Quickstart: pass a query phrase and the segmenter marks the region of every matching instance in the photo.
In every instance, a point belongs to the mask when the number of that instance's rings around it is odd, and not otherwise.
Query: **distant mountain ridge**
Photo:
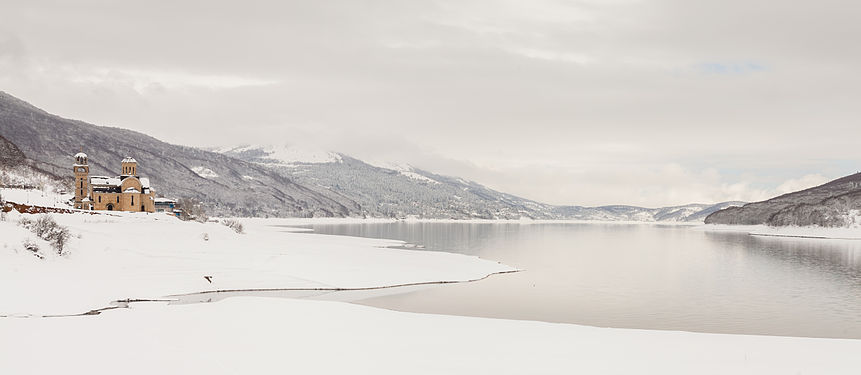
[[[28,175],[40,175],[39,180],[70,180],[72,156],[82,148],[89,156],[91,175],[114,175],[124,157],[133,155],[140,163],[140,174],[151,179],[156,193],[174,197],[193,197],[202,200],[212,214],[226,216],[299,217],[358,217],[486,219],[551,219],[653,221],[699,221],[718,206],[722,207],[733,202],[716,205],[691,205],[653,209],[629,206],[584,207],[576,206],[553,206],[493,190],[477,183],[460,178],[441,175],[400,163],[368,163],[340,153],[279,146],[240,146],[205,150],[167,143],[136,131],[94,125],[53,115],[0,90],[0,159],[7,164],[26,164],[11,174],[23,182]]]
[[[762,224],[776,226],[807,226],[814,225],[826,227],[841,227],[858,225],[859,215],[861,208],[861,173],[856,173],[818,186],[796,192],[786,194],[760,202],[749,203],[741,207],[733,207],[718,211],[706,217],[704,222],[708,224],[752,225]]]
[[[735,201],[729,201],[716,204],[694,204],[657,208],[648,208],[620,205],[593,207],[571,206],[559,206],[555,208],[554,212],[564,219],[585,220],[619,221],[662,222],[701,222],[708,215],[723,208],[743,205],[745,202]]]
[[[584,207],[580,206],[554,206],[495,191],[477,183],[458,178],[439,175],[401,163],[379,163],[371,164],[340,153],[309,149],[302,151],[289,151],[289,147],[265,145],[239,145],[214,149],[231,156],[272,168],[304,184],[315,185],[336,191],[360,203],[368,215],[390,217],[473,218],[491,218],[514,219],[525,217],[535,219],[566,219],[581,220],[667,222],[702,221],[708,214],[726,207],[743,204],[743,202],[726,202],[715,204],[692,204],[681,206],[657,208],[646,208],[631,206]]]

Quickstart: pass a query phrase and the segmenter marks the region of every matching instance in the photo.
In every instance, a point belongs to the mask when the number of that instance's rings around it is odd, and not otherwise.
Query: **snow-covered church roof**
[[[90,179],[90,183],[93,185],[121,186],[122,183],[120,178],[115,177],[99,176],[92,176]]]
[[[126,156],[122,161],[122,163],[137,163],[137,161],[133,158],[129,156]]]
[[[77,153],[74,157],[74,158],[78,159],[76,158],[87,158],[87,155],[84,153],[82,152]]]

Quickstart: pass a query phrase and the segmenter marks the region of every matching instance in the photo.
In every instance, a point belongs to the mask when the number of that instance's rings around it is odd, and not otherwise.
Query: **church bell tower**
[[[133,158],[128,156],[122,160],[121,165],[122,171],[121,176],[137,176],[136,168],[137,166],[137,161]]]
[[[89,193],[89,181],[88,176],[89,172],[89,168],[87,159],[87,155],[82,152],[80,152],[74,156],[75,160],[75,164],[73,165],[73,169],[75,177],[75,184],[74,188],[75,192],[75,196],[74,200],[76,209],[89,209],[89,201],[88,197]],[[87,207],[84,207],[85,198],[87,203]]]

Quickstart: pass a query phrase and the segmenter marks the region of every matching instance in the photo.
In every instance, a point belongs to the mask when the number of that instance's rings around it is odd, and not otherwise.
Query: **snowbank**
[[[527,218],[515,219],[438,219],[409,217],[404,219],[382,218],[365,218],[350,217],[346,218],[246,218],[242,219],[249,221],[262,221],[284,225],[294,225],[292,226],[323,224],[359,224],[382,223],[458,223],[481,224],[595,224],[618,225],[647,225],[670,226],[702,226],[703,222],[661,221],[631,221],[556,219],[531,219]]]
[[[9,374],[36,373],[102,373],[119,371],[125,374],[460,374],[735,374],[857,374],[861,364],[861,340],[844,340],[730,335],[601,328],[562,324],[403,313],[342,303],[268,298],[236,297],[218,303],[175,306],[152,303],[133,304],[131,309],[110,310],[97,317],[38,319],[0,319],[0,369]]]
[[[0,193],[5,201],[18,203],[21,204],[41,206],[45,207],[72,208],[68,203],[74,196],[73,194],[62,194],[54,192],[50,187],[43,190],[29,189],[1,188]]]
[[[861,228],[856,227],[848,228],[830,228],[814,226],[807,226],[803,227],[795,226],[777,227],[762,225],[720,225],[710,224],[700,226],[694,229],[709,231],[740,232],[752,235],[764,236],[825,239],[861,240]]]
[[[24,240],[38,241],[36,237],[18,225],[16,215],[7,215],[6,221],[0,221],[0,315],[44,315],[80,313],[105,306],[117,299],[149,299],[178,294],[217,290],[295,288],[356,288],[427,282],[472,280],[513,269],[498,263],[455,254],[385,248],[404,244],[400,241],[304,234],[263,220],[249,220],[245,226],[246,234],[239,234],[219,223],[183,222],[166,214],[124,213],[101,214],[77,213],[53,216],[59,224],[69,227],[72,234],[67,256],[53,255],[42,261],[23,249]],[[51,248],[44,240],[40,246],[43,250]]]

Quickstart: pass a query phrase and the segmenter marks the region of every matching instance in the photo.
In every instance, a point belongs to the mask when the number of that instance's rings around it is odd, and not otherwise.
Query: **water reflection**
[[[525,270],[520,273],[492,278],[478,283],[445,286],[404,294],[363,300],[363,304],[409,311],[576,323],[603,326],[737,333],[861,338],[861,242],[844,240],[794,239],[750,236],[742,233],[712,232],[681,226],[625,224],[399,223],[316,225],[311,228],[318,233],[397,239],[425,246],[426,251],[446,251],[462,253],[500,261]]]

